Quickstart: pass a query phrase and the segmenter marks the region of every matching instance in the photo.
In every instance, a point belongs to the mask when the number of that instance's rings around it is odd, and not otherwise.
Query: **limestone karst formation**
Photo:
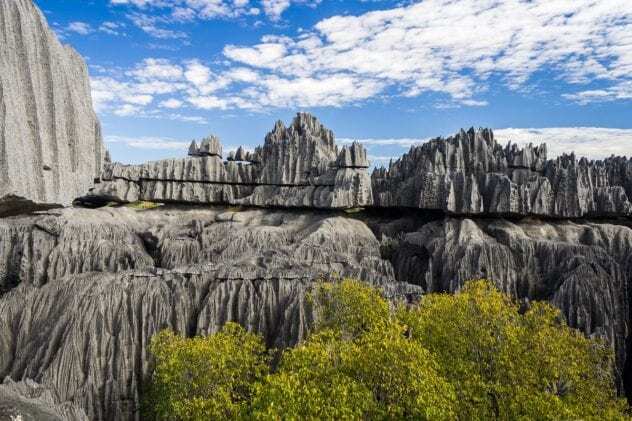
[[[485,277],[526,306],[531,299],[547,300],[559,307],[570,325],[589,335],[607,339],[615,352],[619,391],[632,393],[630,290],[632,286],[632,161],[619,156],[593,162],[570,154],[548,160],[545,146],[498,145],[489,129],[463,131],[447,139],[439,138],[415,147],[385,168],[371,170],[366,149],[358,143],[336,146],[334,134],[310,114],[300,112],[288,126],[278,121],[259,147],[226,151],[215,135],[193,143],[180,157],[136,165],[114,164],[103,150],[97,120],[92,109],[85,65],[76,53],[58,43],[32,0],[0,0],[0,217],[0,304],[0,419],[71,420],[141,420],[140,404],[153,361],[147,348],[153,334],[166,327],[188,336],[215,332],[231,320],[263,335],[269,347],[292,346],[305,337],[313,317],[304,297],[318,279],[350,276],[374,283],[392,300],[415,300],[427,292],[456,292],[468,279]],[[124,205],[141,199],[165,205],[144,211]],[[76,198],[99,209],[68,206]]]
[[[62,45],[48,26],[44,17],[31,0],[1,0],[0,5],[0,216],[21,211],[27,208],[44,208],[71,204],[75,198],[84,194],[100,174],[104,150],[99,122],[93,110],[87,68],[81,56],[69,46]]]
[[[222,147],[218,138],[213,136],[203,140],[198,147],[195,141],[190,146],[187,157],[170,159],[129,166],[116,163],[106,163],[100,182],[91,190],[89,197],[122,202],[133,202],[139,200],[202,204],[221,204],[263,206],[306,207],[328,209],[364,207],[373,203],[370,177],[367,171],[369,164],[364,148],[356,143],[339,149],[335,144],[333,133],[327,129],[314,117],[305,113],[299,113],[287,129],[282,122],[277,122],[273,129],[265,138],[264,144],[253,151],[245,151],[243,147],[229,153],[226,160],[222,160]]]
[[[632,161],[623,157],[612,157],[604,160],[592,161],[585,158],[577,159],[574,154],[565,154],[553,160],[547,160],[545,143],[539,146],[529,145],[521,149],[514,144],[503,147],[496,142],[490,129],[472,129],[445,139],[439,138],[418,146],[414,146],[401,158],[390,164],[388,169],[377,169],[372,175],[374,205],[380,207],[407,207],[439,210],[458,215],[534,215],[546,217],[563,218],[617,216],[629,216],[632,211]]]
[[[187,158],[176,158],[136,165],[106,163],[99,182],[90,192],[89,197],[126,203],[141,200],[163,202],[290,207],[294,208],[345,209],[364,207],[389,208],[410,208],[444,212],[453,215],[535,216],[551,218],[605,217],[628,216],[632,214],[632,161],[624,157],[613,157],[602,160],[579,159],[573,154],[566,154],[554,159],[547,159],[546,145],[518,147],[515,143],[504,146],[497,143],[491,129],[467,130],[447,138],[438,138],[417,146],[385,168],[377,168],[368,176],[370,164],[363,146],[355,142],[340,149],[335,145],[333,134],[311,115],[300,112],[288,129],[279,121],[266,137],[264,146],[246,152],[242,147],[229,153],[226,160],[222,160],[220,139],[213,137],[203,140],[199,147],[193,141]]]
[[[625,380],[629,351],[630,300],[628,292],[632,281],[632,228],[618,222],[511,220],[496,218],[477,219],[399,211],[367,211],[351,215],[337,211],[253,209],[182,205],[173,205],[151,210],[120,208],[50,210],[39,215],[0,219],[0,258],[2,294],[0,301],[0,376],[18,381],[35,381],[56,394],[58,401],[84,411],[92,420],[138,420],[143,385],[152,367],[147,345],[155,332],[167,327],[186,335],[215,333],[226,321],[236,321],[253,331],[261,332],[269,346],[290,346],[303,338],[313,318],[304,298],[315,281],[321,277],[352,276],[377,284],[393,299],[414,300],[427,291],[457,291],[466,280],[483,276],[494,280],[500,288],[520,300],[549,300],[560,308],[570,324],[587,334],[606,338],[615,350],[619,385]]]

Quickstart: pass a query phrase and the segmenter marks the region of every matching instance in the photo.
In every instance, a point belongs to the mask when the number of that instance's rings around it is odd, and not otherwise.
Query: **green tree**
[[[253,404],[253,415],[255,419],[313,420],[324,419],[376,419],[451,420],[456,416],[453,409],[456,396],[452,387],[436,373],[438,368],[433,356],[418,343],[403,337],[400,325],[390,325],[385,331],[371,330],[352,340],[344,339],[340,331],[326,330],[313,335],[307,342],[285,353],[278,371],[268,377],[264,383],[257,388]]]
[[[261,338],[231,323],[220,333],[203,338],[186,339],[169,332],[162,332],[152,340],[151,351],[157,359],[149,401],[157,418],[175,420],[240,419],[271,420],[363,419],[370,420],[402,419],[429,420],[577,420],[626,419],[627,404],[615,394],[612,350],[601,341],[587,338],[567,326],[558,310],[545,303],[533,303],[526,312],[521,312],[516,303],[485,281],[468,282],[458,294],[429,294],[414,306],[390,306],[377,289],[357,281],[345,280],[341,282],[318,284],[310,298],[317,318],[314,331],[303,343],[282,353],[278,365],[272,370]]]
[[[154,418],[162,420],[190,420],[237,419],[249,404],[254,385],[268,373],[268,359],[263,341],[259,336],[246,332],[239,324],[227,323],[221,332],[205,337],[185,338],[170,331],[162,331],[152,338],[150,349],[155,359],[155,367],[147,403]]]
[[[500,419],[504,420],[525,419],[551,420],[572,419],[619,419],[624,416],[626,404],[616,397],[612,366],[612,352],[603,342],[589,339],[566,326],[560,311],[545,303],[536,303],[522,315],[517,304],[494,288],[489,281],[474,281],[466,284],[461,292],[453,295],[443,294],[431,294],[424,297],[418,306],[402,308],[398,311],[398,318],[408,327],[411,337],[425,346],[437,359],[440,365],[440,373],[456,388],[459,419]]]
[[[357,280],[347,279],[338,282],[320,282],[308,297],[315,314],[315,331],[331,328],[341,333],[344,337],[353,339],[369,331],[385,329],[391,320],[388,302],[384,299],[379,290]]]

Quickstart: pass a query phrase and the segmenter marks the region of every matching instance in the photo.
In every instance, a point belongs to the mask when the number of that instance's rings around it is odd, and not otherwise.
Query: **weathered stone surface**
[[[20,382],[14,382],[8,378],[0,386],[0,420],[5,421],[27,420],[32,421],[89,421],[83,409],[76,405],[69,402],[61,403],[55,392],[36,383],[28,379]]]
[[[84,408],[91,420],[136,419],[142,382],[151,369],[148,347],[151,336],[159,329],[169,327],[187,335],[216,332],[226,321],[238,321],[248,329],[261,332],[270,346],[289,346],[304,337],[312,317],[303,297],[313,283],[321,277],[350,276],[369,280],[383,287],[389,297],[404,297],[421,293],[420,287],[396,282],[391,264],[381,258],[380,243],[370,229],[361,221],[331,214],[308,211],[281,212],[264,210],[192,209],[165,208],[149,211],[137,211],[126,208],[104,208],[99,210],[65,209],[38,216],[5,219],[0,252],[5,294],[0,298],[0,375],[18,379],[30,378],[56,391],[62,400],[69,400]]]
[[[492,279],[502,290],[514,297],[522,299],[548,300],[561,309],[569,324],[587,334],[605,338],[612,344],[616,356],[620,386],[628,353],[627,346],[630,324],[630,286],[632,282],[632,229],[626,226],[603,223],[544,222],[536,220],[513,222],[502,219],[482,220],[447,218],[425,225],[395,238],[384,236],[381,241],[388,246],[397,280],[422,286],[428,292],[456,292],[467,280],[481,278]],[[401,224],[410,227],[411,223]]]
[[[219,139],[215,136],[211,136],[202,140],[200,146],[198,150],[198,156],[215,156],[222,157],[222,147]]]
[[[367,170],[369,163],[365,149],[357,141],[338,150],[332,133],[309,114],[299,113],[288,129],[279,121],[266,137],[264,145],[249,153],[242,146],[229,155],[225,163],[217,153],[200,159],[196,151],[192,157],[151,162],[138,166],[107,164],[102,174],[102,182],[92,190],[91,196],[123,202],[141,200],[192,203],[227,204],[278,207],[307,207],[329,209],[368,207],[436,210],[455,215],[530,216],[564,218],[632,216],[632,161],[619,156],[597,161],[578,159],[572,154],[547,161],[545,145],[519,147],[514,144],[498,145],[489,129],[462,131],[453,137],[436,139],[414,148],[386,168],[375,169],[369,179]]]
[[[366,150],[361,144],[357,142],[353,142],[350,146],[344,146],[340,153],[338,157],[337,166],[340,168],[368,168],[370,165],[367,155]]]
[[[358,277],[380,285],[390,297],[418,296],[422,291],[457,291],[466,279],[489,277],[503,290],[516,298],[548,300],[561,308],[570,325],[609,340],[616,352],[618,378],[623,379],[629,332],[629,284],[632,273],[632,228],[606,223],[524,220],[443,218],[426,223],[417,215],[400,217],[362,213],[353,218],[329,212],[253,210],[218,208],[165,207],[142,212],[128,208],[66,209],[35,216],[2,219],[0,242],[0,264],[4,294],[0,299],[0,375],[18,380],[30,378],[55,391],[62,401],[69,400],[84,408],[90,419],[135,419],[143,380],[152,367],[147,348],[150,336],[165,326],[189,335],[216,332],[226,321],[238,321],[251,330],[261,332],[270,346],[289,346],[304,337],[312,316],[303,298],[315,279],[334,275]]]
[[[215,136],[205,139],[199,149],[194,141],[189,148],[189,157],[163,160],[134,166],[127,166],[116,163],[106,164],[99,183],[90,191],[90,197],[129,203],[138,200],[203,204],[222,204],[283,207],[306,207],[330,209],[358,208],[373,203],[371,181],[366,170],[368,162],[364,148],[358,143],[344,147],[340,153],[335,145],[333,133],[309,114],[299,113],[288,129],[279,121],[266,137],[264,145],[250,152],[241,147],[228,155],[227,161],[222,161],[219,141]]]
[[[99,123],[93,110],[87,68],[82,58],[72,48],[62,45],[47,25],[45,18],[31,0],[2,0],[0,4],[0,216],[40,207],[44,208],[67,205],[87,191],[101,172],[104,151]]]
[[[629,176],[632,172],[632,163],[624,158],[610,158],[603,161],[590,161],[584,158],[578,160],[573,154],[561,156],[555,160],[546,160],[546,145],[536,147],[529,145],[522,149],[510,144],[503,148],[497,144],[490,129],[470,130],[445,139],[435,139],[419,146],[413,146],[409,152],[386,168],[376,169],[372,174],[374,205],[380,207],[405,207],[438,210],[453,214],[476,215],[534,215],[559,218],[573,218],[589,216],[605,216],[630,215],[632,211],[630,181]]]

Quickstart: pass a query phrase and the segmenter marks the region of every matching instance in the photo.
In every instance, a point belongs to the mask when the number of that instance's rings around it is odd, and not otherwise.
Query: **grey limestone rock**
[[[0,385],[0,420],[5,421],[27,420],[34,421],[88,421],[88,418],[82,408],[69,402],[60,402],[55,392],[36,383],[28,379],[20,382],[13,382],[10,378],[6,378],[4,382]]]
[[[424,292],[457,291],[467,279],[489,277],[504,291],[521,300],[548,300],[560,308],[570,324],[587,334],[606,338],[616,351],[617,375],[621,385],[628,356],[629,296],[628,287],[632,271],[632,228],[612,223],[524,220],[445,218],[428,221],[419,213],[398,217],[367,212],[351,217],[343,213],[303,210],[285,211],[262,209],[170,206],[144,211],[122,208],[52,210],[40,215],[5,218],[1,224],[0,263],[3,294],[0,298],[0,375],[18,380],[33,379],[84,410],[91,420],[139,419],[138,404],[152,363],[147,346],[153,333],[167,327],[186,335],[215,333],[226,321],[236,321],[262,334],[269,346],[287,346],[303,339],[313,318],[305,297],[316,279],[349,276],[373,282],[394,299],[417,297]]]
[[[220,158],[222,157],[222,147],[220,141],[217,137],[212,135],[212,136],[206,138],[202,140],[199,148],[197,152],[198,156],[216,156]]]
[[[300,112],[287,129],[280,121],[266,137],[264,145],[251,152],[241,147],[229,154],[226,161],[222,161],[219,140],[215,137],[206,138],[198,149],[194,141],[189,149],[189,157],[149,162],[141,165],[127,166],[116,163],[106,163],[99,182],[91,190],[88,196],[110,201],[131,202],[139,200],[201,204],[219,204],[288,207],[307,207],[329,209],[341,209],[368,206],[373,203],[371,180],[366,170],[368,162],[364,148],[358,142],[346,147],[339,153],[334,141],[333,133],[327,129],[313,116]]]
[[[343,147],[338,157],[337,166],[340,168],[368,168],[370,165],[367,156],[366,150],[361,144],[357,142],[353,142],[351,145]]]
[[[493,280],[499,288],[515,298],[525,300],[548,300],[561,309],[569,324],[587,334],[607,339],[615,351],[620,387],[628,354],[627,346],[630,324],[630,287],[632,279],[632,230],[628,226],[605,223],[560,221],[556,222],[544,222],[537,220],[510,221],[502,219],[470,219],[446,218],[424,225],[416,230],[384,237],[391,250],[391,260],[398,280],[418,285],[428,292],[457,292],[466,280],[484,278]]]
[[[528,145],[522,149],[510,144],[504,148],[496,142],[490,129],[470,130],[445,139],[439,138],[418,146],[413,146],[408,153],[385,168],[376,169],[372,174],[374,205],[380,207],[405,207],[438,210],[451,214],[474,215],[533,215],[558,218],[566,218],[614,216],[626,216],[631,214],[630,183],[627,177],[631,170],[628,159],[614,157],[603,161],[590,161],[584,158],[578,160],[573,154],[561,156],[555,160],[546,160],[546,145],[536,146]]]
[[[45,18],[31,0],[2,0],[0,4],[0,214],[20,213],[31,208],[47,208],[53,206],[66,206],[89,189],[101,171],[104,150],[99,122],[93,110],[87,68],[82,58],[72,48],[62,45],[47,25]]]
[[[566,218],[628,216],[632,214],[632,162],[626,158],[613,157],[600,161],[579,160],[572,153],[548,161],[545,145],[519,147],[514,144],[498,145],[490,129],[468,130],[446,139],[440,138],[415,147],[385,168],[376,168],[369,178],[367,170],[369,166],[366,150],[357,141],[338,150],[335,145],[333,133],[311,115],[300,112],[289,127],[278,121],[265,139],[264,145],[249,153],[241,146],[223,162],[219,154],[197,153],[192,157],[157,161],[135,166],[107,163],[102,173],[100,181],[89,194],[94,197],[123,202],[139,200],[204,204],[222,204],[273,207],[307,207],[323,209],[346,209],[362,207],[393,208],[412,208],[440,211],[451,215],[530,216]],[[221,152],[219,141],[213,137],[204,141]]]
[[[199,148],[194,139],[189,146],[188,155],[191,156],[198,156],[199,152]]]
[[[381,258],[380,243],[363,221],[341,216],[310,211],[288,211],[211,209],[167,207],[148,211],[136,211],[128,208],[66,209],[35,216],[7,219],[0,253],[5,271],[5,293],[0,299],[0,375],[19,380],[30,378],[55,391],[63,401],[69,400],[84,409],[91,420],[139,419],[138,407],[144,381],[152,368],[148,348],[151,336],[161,328],[170,328],[187,335],[213,333],[228,321],[237,321],[250,330],[261,332],[269,346],[288,346],[304,338],[311,322],[311,312],[303,297],[316,279],[334,276],[350,276],[369,280],[383,287],[390,297],[403,297],[421,293],[421,287],[396,282],[391,264]]]

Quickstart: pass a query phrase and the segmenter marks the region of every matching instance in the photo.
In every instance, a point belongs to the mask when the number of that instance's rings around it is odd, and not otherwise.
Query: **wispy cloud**
[[[164,11],[163,19],[173,22],[185,22],[194,20],[231,19],[249,16],[257,16],[263,13],[273,21],[277,21],[288,8],[294,4],[305,5],[315,7],[323,0],[110,0],[111,5],[122,6],[131,6],[141,10],[156,9]],[[148,33],[156,33],[154,30]]]
[[[98,31],[106,33],[110,35],[117,36],[125,35],[123,30],[126,24],[109,21],[105,21],[100,25]]]
[[[369,146],[399,146],[407,148],[411,146],[426,142],[430,138],[385,138],[381,139],[373,138],[358,139],[352,138],[337,138],[336,141],[341,144],[350,144],[354,142],[358,142],[364,145]]]
[[[129,147],[137,149],[166,150],[184,150],[189,146],[190,142],[177,141],[172,139],[153,137],[135,137],[113,136],[106,136],[105,141],[106,143],[115,144],[123,144]]]
[[[79,21],[76,21],[69,23],[65,31],[72,32],[82,35],[87,35],[93,32],[93,30],[91,26],[87,23]]]
[[[627,129],[592,127],[559,127],[557,128],[507,128],[494,130],[494,136],[498,143],[503,144],[510,142],[523,146],[530,143],[534,144],[547,143],[548,158],[554,158],[563,154],[573,152],[578,156],[583,156],[593,159],[602,159],[613,155],[618,156],[632,156],[632,129]],[[379,151],[380,147],[391,146],[399,146],[406,148],[427,142],[431,138],[405,138],[363,139],[341,138],[336,142],[347,144],[357,141],[369,147],[374,151]],[[391,155],[383,158],[391,159]]]
[[[456,103],[469,106],[483,106],[487,103],[476,96],[487,89],[490,77],[496,75],[502,78],[509,89],[519,89],[529,82],[531,76],[538,71],[553,70],[569,85],[598,80],[609,82],[613,86],[598,95],[625,99],[627,94],[621,92],[632,73],[632,2],[621,0],[597,3],[592,0],[536,0],[527,2],[514,0],[427,0],[409,6],[367,13],[359,16],[336,16],[319,22],[312,31],[303,33],[297,38],[264,38],[260,44],[251,46],[227,46],[224,51],[226,56],[235,61],[272,72],[286,80],[324,75],[341,75],[380,87],[375,94],[390,86],[402,95],[416,96],[426,92],[441,92]],[[358,99],[341,91],[342,101],[353,102]],[[577,99],[585,102],[594,98],[585,94]],[[571,92],[567,98],[575,100]]]
[[[177,61],[146,59],[122,76],[95,80],[95,103],[112,111],[126,104],[141,107],[115,90],[98,88],[115,84],[133,95],[151,95],[153,100],[143,108],[180,102],[182,109],[219,110],[239,109],[261,111],[276,108],[338,107],[389,97],[415,97],[430,93],[439,94],[436,108],[486,107],[489,100],[483,97],[495,83],[520,92],[528,90],[534,74],[554,72],[563,99],[583,104],[599,101],[632,101],[632,0],[597,2],[590,0],[426,0],[408,5],[354,16],[342,15],[328,18],[294,36],[267,35],[252,45],[226,45],[223,49],[224,60],[206,61],[200,58]],[[276,17],[292,4],[315,5],[319,1],[299,0],[111,0],[113,4],[129,6],[139,10],[129,14],[134,24],[157,38],[186,38],[186,33],[161,25],[187,18],[206,19],[252,13],[254,7]],[[170,15],[149,15],[144,12],[153,8],[165,9]],[[168,81],[153,69],[175,71]]]
[[[626,129],[591,127],[563,127],[559,128],[510,128],[494,130],[495,138],[500,142],[510,142],[522,145],[530,143],[547,143],[548,157],[556,157],[564,153],[574,152],[579,156],[583,156],[593,159],[599,159],[611,156],[632,156],[632,129]]]

